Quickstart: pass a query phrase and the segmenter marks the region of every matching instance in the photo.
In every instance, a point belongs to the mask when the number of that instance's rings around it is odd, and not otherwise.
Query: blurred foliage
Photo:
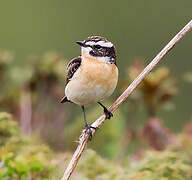
[[[67,118],[67,111],[70,112],[67,108],[63,109],[63,106],[59,103],[59,99],[64,95],[64,89],[65,69],[67,62],[63,57],[56,52],[52,52],[46,53],[41,56],[31,56],[27,58],[26,62],[21,65],[16,65],[14,57],[11,52],[5,50],[1,50],[0,53],[0,72],[0,82],[3,86],[1,84],[0,93],[0,104],[1,110],[15,114],[15,120],[19,121],[23,110],[20,104],[26,104],[22,97],[28,96],[29,98],[27,103],[29,106],[24,108],[32,112],[32,117],[30,125],[30,129],[37,132],[50,143],[56,142],[55,148],[57,146],[61,148],[60,144],[63,139],[62,135],[63,127],[62,129],[64,123]],[[57,116],[57,123],[54,124],[59,128],[54,128],[52,132],[52,138],[47,136],[47,131],[52,124],[52,120]],[[56,132],[59,132],[59,138],[57,141],[58,136]],[[44,107],[42,111],[42,106]]]
[[[190,179],[192,176],[192,132],[192,124],[187,124],[182,134],[175,136],[173,143],[169,143],[169,146],[163,151],[145,150],[143,149],[138,155],[136,152],[130,156],[130,154],[127,158],[123,157],[122,161],[105,159],[92,150],[87,150],[78,165],[77,171],[73,174],[72,179],[77,180],[75,179],[95,180],[93,179],[102,180],[108,179],[115,180],[131,179],[135,180],[140,179],[142,180],[149,179],[153,180],[158,179],[177,179],[181,180]],[[71,154],[61,154],[53,155],[47,146],[41,144],[35,139],[24,136],[19,130],[18,124],[14,121],[12,119],[11,115],[6,113],[0,112],[0,133],[1,137],[0,150],[0,179],[35,179],[47,179],[51,177],[53,179],[60,179],[63,173],[63,169],[71,158]],[[57,168],[53,167],[57,164]]]
[[[113,180],[118,179],[122,179],[121,175],[122,173],[122,168],[119,166],[115,164],[114,164],[108,160],[100,157],[95,151],[89,149],[89,150],[86,151],[84,156],[82,158],[82,162],[81,160],[79,164],[77,169],[78,173],[82,174],[82,179],[88,179],[96,180],[94,179],[102,180],[109,179]],[[75,177],[71,179],[75,179],[74,180],[78,179],[78,175]]]
[[[5,50],[0,50],[0,69],[2,69],[0,77],[5,77],[0,80],[6,85],[1,88],[0,92],[2,99],[0,97],[0,105],[7,104],[4,102],[6,98],[7,99],[11,100],[10,105],[14,101],[19,100],[18,97],[22,92],[22,88],[28,87],[31,92],[36,96],[42,96],[38,90],[39,85],[42,92],[44,89],[48,90],[49,88],[55,90],[52,92],[58,93],[60,85],[62,80],[64,80],[65,73],[64,70],[66,66],[66,62],[58,53],[54,52],[49,52],[42,56],[30,56],[27,63],[19,66],[15,65],[14,61],[12,59],[14,58],[11,53]],[[45,93],[49,93],[49,91]]]
[[[175,135],[171,130],[171,129],[165,127],[161,119],[157,118],[152,118],[148,119],[141,133],[141,135],[140,139],[141,139],[146,142],[153,148],[157,150],[164,150],[166,147],[175,142]]]
[[[142,153],[142,157],[136,160],[133,155],[128,157],[124,159],[122,164],[118,162],[114,163],[109,160],[102,158],[98,155],[92,150],[87,150],[85,154],[82,159],[78,165],[77,173],[72,176],[72,179],[75,180],[81,177],[81,179],[92,180],[103,180],[107,179],[116,180],[125,180],[123,179],[132,180],[173,180],[171,179],[186,180],[192,178],[192,147],[191,149],[192,142],[186,134],[182,134],[177,137],[177,141],[181,143],[173,146],[170,146],[163,151],[146,150]]]
[[[59,85],[61,85],[61,79],[63,82],[64,77],[66,73],[65,72],[66,62],[58,53],[54,52],[50,52],[40,57],[31,56],[29,59],[28,69],[31,69],[32,73],[31,72],[31,77],[28,83],[30,85],[30,89],[32,90],[36,90],[37,86],[45,86],[48,88],[58,88]]]
[[[83,118],[80,114],[80,109],[74,105],[69,103],[65,105],[59,104],[59,98],[63,96],[65,74],[64,70],[66,66],[67,62],[62,56],[55,52],[50,52],[40,56],[30,56],[27,60],[28,63],[18,66],[14,64],[14,56],[9,51],[1,50],[0,55],[0,72],[1,74],[0,83],[5,85],[0,90],[0,106],[4,111],[12,112],[14,120],[10,114],[4,113],[0,113],[0,179],[40,179],[60,179],[67,164],[71,157],[71,153],[77,144],[74,140],[77,140],[84,125]],[[101,130],[96,133],[89,145],[92,150],[88,150],[83,157],[78,166],[77,170],[72,177],[72,179],[102,180],[109,179],[113,180],[134,179],[172,179],[177,178],[181,180],[186,179],[191,177],[192,142],[191,133],[192,126],[189,123],[182,134],[178,135],[164,125],[164,120],[158,116],[158,111],[162,108],[170,109],[174,104],[174,98],[177,94],[176,79],[167,67],[161,67],[150,73],[131,96],[114,114],[114,118],[105,122]],[[43,145],[39,138],[32,136],[28,136],[20,131],[17,121],[21,124],[20,117],[23,111],[32,112],[32,116],[28,124],[31,128],[31,132],[38,135],[55,150],[65,150],[60,153],[51,151],[47,145]],[[129,83],[133,81],[143,69],[144,65],[143,61],[137,59],[127,70],[125,78],[120,80],[120,90],[125,89]],[[103,109],[98,106],[94,106],[86,109],[87,117],[89,124],[103,113]],[[136,122],[141,107],[145,108],[148,113],[146,118],[142,117],[143,123],[139,122],[139,127]],[[190,73],[186,73],[183,78],[190,83]],[[105,104],[108,108],[113,101],[110,98]],[[26,95],[29,98],[27,103],[23,102]],[[117,97],[120,92],[116,92],[113,98]],[[23,110],[21,103],[25,105]]]
[[[125,127],[123,136],[121,139],[121,147],[123,148],[124,156],[128,153],[133,153],[137,149],[149,147],[149,146],[157,150],[163,150],[171,143],[174,138],[174,133],[169,129],[164,126],[163,120],[158,116],[160,109],[173,110],[174,104],[174,99],[178,93],[176,77],[170,72],[169,68],[165,67],[160,67],[155,70],[151,72],[147,76],[136,89],[127,100],[127,104],[121,105],[121,112],[124,116],[125,122],[123,122]],[[121,90],[123,90],[141,73],[145,66],[142,58],[137,58],[133,60],[131,65],[127,68],[126,75],[123,79],[120,79],[120,86]],[[145,112],[147,116],[143,116]],[[141,116],[138,115],[141,114]]]
[[[172,74],[171,76],[170,70],[166,67],[161,67],[159,68],[149,73],[149,74],[142,82],[134,93],[135,95],[139,95],[141,94],[143,99],[148,111],[150,116],[152,115],[153,116],[157,114],[157,110],[159,110],[159,107],[164,106],[171,103],[172,98],[177,94],[176,81]],[[136,59],[131,66],[127,69],[128,81],[131,82],[139,75],[144,68],[145,67],[144,62],[140,59]]]
[[[20,135],[19,130],[18,124],[14,121],[12,119],[11,115],[3,112],[1,112],[0,115],[0,133],[1,137],[0,142],[0,146],[5,146],[5,144],[9,142],[11,138],[14,138],[19,136]]]
[[[9,82],[9,74],[10,76],[9,69],[11,63],[12,65],[13,61],[13,57],[12,53],[6,50],[1,49],[0,52],[0,82],[1,86],[0,91],[0,104],[1,108],[5,106],[9,106],[10,105],[9,109],[10,111],[11,107],[15,107],[15,105],[14,101],[16,97],[15,95],[17,94],[15,89],[13,87],[10,89],[7,87],[12,84],[11,83],[7,83],[5,82]],[[10,100],[10,104],[9,102]]]
[[[12,119],[11,115],[6,113],[0,112],[0,136],[1,134],[0,143],[0,179],[23,179],[47,179],[50,175],[54,168],[54,164],[52,163],[50,158],[52,153],[47,146],[42,144],[36,140],[29,137],[23,135],[19,130],[18,124],[14,121]]]
[[[183,151],[166,150],[162,152],[149,151],[145,153],[144,157],[140,162],[135,164],[129,169],[127,173],[129,174],[130,179],[135,180],[146,180],[150,179],[153,180],[157,179],[161,180],[165,179],[169,180],[173,179],[184,180],[190,179],[192,175],[191,172],[192,172],[192,168],[190,159],[191,157],[187,154],[183,153]]]

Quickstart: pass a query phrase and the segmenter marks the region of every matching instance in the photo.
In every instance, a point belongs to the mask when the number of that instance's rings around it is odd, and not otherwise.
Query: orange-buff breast
[[[118,70],[116,66],[116,65],[98,61],[98,60],[91,59],[86,58],[82,63],[82,65],[79,70],[80,70],[81,75],[84,77],[84,80],[83,80],[85,84],[90,86],[90,88],[91,88],[96,85],[100,85],[106,90],[111,88],[117,83],[118,75]]]
[[[65,93],[68,98],[68,99],[77,104],[84,105],[95,103],[111,95],[116,87],[118,79],[118,69],[115,64],[112,64],[105,62],[100,61],[96,59],[88,58],[83,58],[82,61],[81,65],[77,71],[74,75],[72,79],[68,84],[65,90]]]

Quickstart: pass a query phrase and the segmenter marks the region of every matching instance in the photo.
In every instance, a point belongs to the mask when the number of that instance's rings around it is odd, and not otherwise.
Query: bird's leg
[[[102,103],[98,102],[98,104],[102,106],[104,110],[105,116],[106,114],[106,119],[110,119],[113,115]]]
[[[88,125],[86,118],[85,111],[85,109],[83,105],[82,107],[81,105],[84,118],[85,126],[86,130],[86,134],[88,131],[89,137],[90,142],[92,138],[92,130],[90,129],[95,129],[96,131],[96,128]]]

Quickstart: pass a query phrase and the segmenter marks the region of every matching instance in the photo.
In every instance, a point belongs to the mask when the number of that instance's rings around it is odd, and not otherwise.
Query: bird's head
[[[83,41],[77,41],[76,43],[80,45],[81,47],[81,55],[84,57],[90,58],[94,58],[98,60],[110,63],[115,63],[116,65],[116,54],[114,45],[109,41],[106,38],[98,36],[93,36],[89,37]]]

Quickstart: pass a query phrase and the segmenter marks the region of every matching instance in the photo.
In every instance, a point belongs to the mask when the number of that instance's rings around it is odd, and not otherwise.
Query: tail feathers
[[[69,101],[65,95],[61,100],[60,103],[71,102],[70,99]]]

